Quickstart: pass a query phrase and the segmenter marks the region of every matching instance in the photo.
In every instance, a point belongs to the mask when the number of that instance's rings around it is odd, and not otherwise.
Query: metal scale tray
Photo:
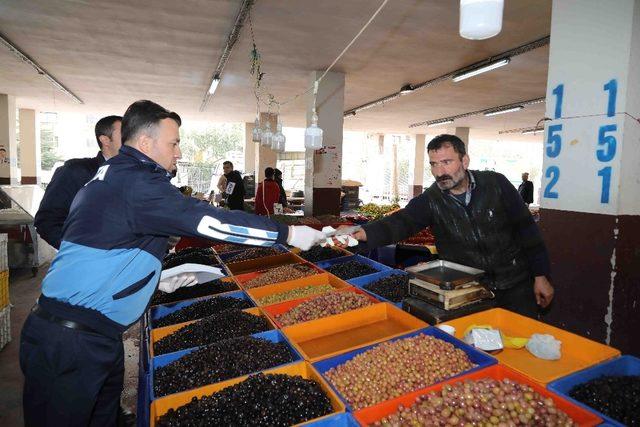
[[[470,286],[476,285],[480,278],[484,275],[484,271],[476,268],[466,266],[449,261],[443,260],[437,260],[424,263],[420,263],[414,266],[404,269],[414,277],[421,280],[437,286],[443,290],[453,290]]]

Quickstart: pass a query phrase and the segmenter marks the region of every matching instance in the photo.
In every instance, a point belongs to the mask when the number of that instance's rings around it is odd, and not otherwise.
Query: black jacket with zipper
[[[445,191],[440,190],[435,183],[422,194],[411,200],[406,207],[389,216],[363,226],[367,235],[367,247],[372,248],[400,241],[415,234],[427,226],[431,226],[440,258],[485,270],[491,289],[507,289],[520,284],[529,283],[532,276],[549,275],[550,268],[547,251],[537,226],[516,190],[503,175],[488,171],[471,171],[475,181],[469,204],[465,206]]]

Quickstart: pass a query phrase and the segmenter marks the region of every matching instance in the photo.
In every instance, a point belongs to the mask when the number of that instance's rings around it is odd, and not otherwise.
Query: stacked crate
[[[10,321],[9,280],[9,273],[7,251],[7,246],[8,238],[7,234],[0,234],[0,350],[11,340]]]

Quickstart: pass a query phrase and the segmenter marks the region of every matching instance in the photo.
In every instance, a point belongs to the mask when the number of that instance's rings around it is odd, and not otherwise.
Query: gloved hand
[[[173,276],[159,282],[159,289],[163,292],[167,293],[171,293],[178,289],[178,288],[192,286],[198,283],[197,279],[195,275],[190,273],[183,273]]]
[[[325,240],[325,234],[308,226],[290,226],[287,242],[289,245],[297,247],[305,251]]]

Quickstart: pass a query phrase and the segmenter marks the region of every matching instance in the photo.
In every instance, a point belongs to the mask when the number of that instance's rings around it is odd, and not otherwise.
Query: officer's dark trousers
[[[20,365],[25,378],[23,393],[24,420],[26,426],[115,426],[123,384],[124,369],[123,346],[121,341],[94,333],[70,329],[43,319],[31,313],[23,326],[20,344]]]
[[[509,310],[534,319],[538,317],[539,309],[536,302],[533,286],[533,280],[517,285],[509,289],[503,290],[494,290],[496,298],[496,306]]]

